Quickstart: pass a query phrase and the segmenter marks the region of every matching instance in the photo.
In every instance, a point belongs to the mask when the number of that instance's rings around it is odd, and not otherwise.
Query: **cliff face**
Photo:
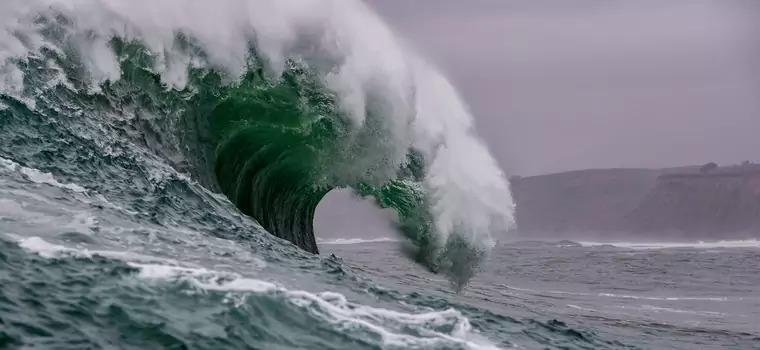
[[[667,232],[673,235],[706,238],[739,238],[757,236],[760,232],[760,172],[736,173],[690,174],[662,176],[655,187],[642,202],[629,214],[624,218],[625,226],[633,231],[642,233]]]
[[[738,167],[713,169],[708,173],[700,172],[699,167],[664,169],[616,169],[588,170],[522,178],[511,178],[511,184],[516,203],[517,232],[520,236],[536,238],[636,238],[682,239],[686,238],[703,239],[743,238],[760,236],[760,169],[752,167]]]
[[[552,235],[558,233],[590,233],[598,231],[608,231],[616,227],[624,216],[644,200],[649,190],[655,186],[660,172],[655,170],[641,169],[610,169],[608,170],[587,170],[522,178],[514,178],[510,181],[516,205],[516,218],[519,232],[523,234],[540,235]]]

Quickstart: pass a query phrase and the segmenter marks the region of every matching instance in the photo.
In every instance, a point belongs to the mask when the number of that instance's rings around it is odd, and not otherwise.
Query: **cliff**
[[[510,182],[516,203],[517,234],[522,237],[539,238],[575,238],[598,239],[602,238],[725,239],[760,237],[760,165],[746,165],[722,168],[702,167],[689,167],[662,169],[596,169],[528,177],[513,177]]]
[[[599,231],[608,231],[616,227],[622,218],[644,200],[648,191],[655,186],[660,171],[645,169],[607,169],[605,170],[586,170],[555,174],[511,179],[512,192],[516,203],[516,218],[519,232],[537,235],[551,235],[555,233],[589,233]]]

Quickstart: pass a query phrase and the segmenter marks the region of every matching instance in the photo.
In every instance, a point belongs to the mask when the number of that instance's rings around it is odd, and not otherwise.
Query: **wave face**
[[[12,0],[0,7],[0,112],[14,120],[35,113],[74,121],[72,125],[127,137],[142,149],[147,149],[213,191],[220,192],[272,234],[316,254],[318,250],[312,223],[316,206],[325,194],[336,188],[352,188],[358,195],[374,197],[379,207],[392,208],[399,214],[399,231],[407,238],[409,255],[432,270],[444,273],[460,287],[472,276],[493,245],[492,232],[504,232],[513,225],[513,202],[504,176],[481,141],[474,135],[472,117],[452,86],[429,64],[398,42],[393,33],[362,2],[342,0],[326,1],[222,0],[217,2],[84,0]]]

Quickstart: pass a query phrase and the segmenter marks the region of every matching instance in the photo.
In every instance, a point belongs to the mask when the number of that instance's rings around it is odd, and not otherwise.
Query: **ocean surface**
[[[534,242],[528,241],[504,243],[495,249],[494,256],[462,294],[453,294],[442,279],[406,265],[394,244],[387,240],[332,239],[324,241],[324,250],[341,257],[355,269],[372,276],[373,280],[412,295],[434,295],[464,311],[474,325],[503,348],[542,349],[760,349],[760,293],[760,277],[757,272],[760,261],[760,241],[674,243],[662,244],[654,243]]]
[[[359,1],[199,0],[6,0],[0,4],[0,349],[353,349],[749,349],[758,347],[758,248],[756,242],[697,243],[691,246],[664,246],[521,242],[507,244],[514,206],[505,177],[474,129],[473,118],[454,88],[435,68],[408,48],[372,11]],[[340,240],[316,240],[313,224],[316,207],[327,193],[341,187],[395,213],[398,236],[366,240],[366,231]]]

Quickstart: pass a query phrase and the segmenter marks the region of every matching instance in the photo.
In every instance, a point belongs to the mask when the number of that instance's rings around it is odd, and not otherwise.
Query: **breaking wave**
[[[73,125],[111,132],[127,138],[156,154],[209,189],[221,193],[271,233],[315,254],[318,250],[313,231],[314,208],[331,189],[350,188],[362,196],[374,198],[379,207],[394,209],[399,215],[398,229],[413,246],[408,255],[433,271],[446,274],[458,287],[468,282],[493,246],[493,232],[504,232],[513,225],[513,202],[504,176],[482,142],[474,135],[472,117],[456,92],[443,76],[408,48],[361,2],[342,0],[324,1],[224,0],[220,1],[12,0],[0,5],[0,117],[18,121],[32,114],[55,120],[65,119]],[[118,156],[120,150],[103,145]]]

